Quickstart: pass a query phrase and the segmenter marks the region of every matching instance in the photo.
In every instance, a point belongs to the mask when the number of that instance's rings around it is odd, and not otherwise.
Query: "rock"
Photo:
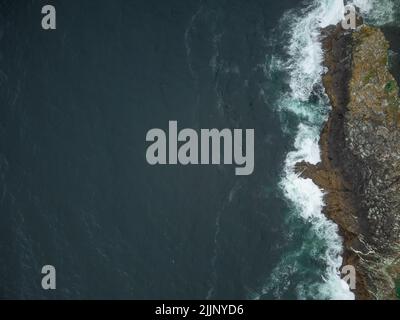
[[[304,176],[308,177],[326,191],[325,214],[339,225],[345,246],[344,265],[351,264],[357,268],[357,287],[355,292],[357,299],[396,299],[396,284],[400,278],[400,109],[399,88],[396,80],[389,71],[388,56],[389,43],[380,29],[362,25],[352,32],[344,31],[339,25],[322,30],[322,37],[325,55],[325,66],[327,71],[323,78],[325,88],[332,105],[330,116],[321,134],[320,143],[323,161],[317,167],[306,163],[299,163],[296,170]]]

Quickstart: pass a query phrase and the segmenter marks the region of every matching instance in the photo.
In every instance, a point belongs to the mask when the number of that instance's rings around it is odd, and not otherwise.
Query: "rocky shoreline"
[[[324,86],[332,106],[329,117],[321,133],[320,143],[321,155],[321,163],[315,166],[307,163],[298,163],[297,170],[303,177],[310,178],[325,191],[325,214],[339,226],[344,242],[343,265],[353,265],[357,271],[355,295],[357,299],[396,299],[396,292],[400,274],[400,119],[399,111],[400,105],[398,84],[389,71],[388,54],[389,44],[381,30],[361,24],[355,31],[344,31],[340,25],[328,27],[322,31],[325,67],[327,71],[323,77]]]

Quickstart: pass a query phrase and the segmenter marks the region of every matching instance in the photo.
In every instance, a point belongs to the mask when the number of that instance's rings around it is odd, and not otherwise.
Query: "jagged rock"
[[[326,203],[325,214],[339,225],[345,242],[344,264],[353,264],[357,271],[357,281],[356,298],[361,299],[396,299],[396,282],[400,277],[400,112],[399,88],[388,67],[388,54],[389,44],[381,30],[364,25],[351,32],[345,31],[339,26],[325,28],[322,33],[327,72],[324,76],[324,85],[332,105],[332,111],[322,132],[320,141],[322,162],[317,166],[304,163],[298,164],[297,169],[303,176],[308,177],[326,191]]]

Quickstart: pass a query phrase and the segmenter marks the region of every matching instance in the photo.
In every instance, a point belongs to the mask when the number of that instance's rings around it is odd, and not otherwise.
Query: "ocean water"
[[[0,5],[0,298],[31,298],[232,299],[353,299],[354,295],[340,278],[342,243],[337,226],[323,216],[323,192],[310,180],[300,178],[293,170],[295,163],[305,160],[315,164],[320,161],[318,137],[330,107],[321,84],[323,54],[318,29],[340,21],[344,8],[341,0],[270,1],[256,0],[84,1],[57,1],[57,31],[44,32],[40,27],[40,9],[47,1],[2,1]],[[255,173],[247,177],[234,176],[234,167],[224,166],[182,167],[178,166],[150,167],[145,161],[146,133],[151,128],[167,128],[169,120],[177,120],[180,128],[255,128]],[[380,25],[398,21],[396,1],[354,0],[370,23]],[[50,292],[41,289],[41,267],[47,264],[55,265],[57,272],[57,290]]]

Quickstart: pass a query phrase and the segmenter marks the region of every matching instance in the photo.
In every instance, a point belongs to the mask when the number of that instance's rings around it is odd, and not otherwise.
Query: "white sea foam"
[[[341,20],[344,16],[344,6],[342,0],[323,0],[321,1],[312,3],[309,7],[304,8],[299,14],[290,14],[290,18],[292,22],[290,26],[291,32],[291,39],[288,48],[288,53],[290,57],[288,61],[288,68],[290,72],[290,81],[291,95],[295,100],[307,101],[315,85],[320,82],[320,78],[323,70],[322,66],[323,54],[321,44],[319,40],[320,36],[320,28],[323,28],[331,24],[335,24]]]
[[[316,85],[320,84],[323,71],[323,53],[320,41],[320,28],[340,22],[344,15],[344,5],[342,0],[325,0],[312,3],[301,12],[292,16],[290,39],[288,48],[289,58],[286,66],[289,73],[289,85],[291,90],[290,95],[280,101],[280,107],[290,111],[305,119],[307,124],[303,123],[299,125],[298,131],[295,141],[294,150],[287,155],[284,170],[284,177],[280,183],[286,197],[291,201],[297,214],[303,219],[312,223],[312,228],[327,244],[324,259],[327,266],[323,281],[314,288],[307,288],[305,284],[298,284],[298,298],[306,298],[313,294],[313,298],[328,299],[353,299],[354,295],[349,289],[347,285],[340,277],[339,269],[342,263],[342,245],[337,226],[326,218],[322,212],[324,204],[323,199],[323,191],[310,180],[300,177],[294,170],[296,163],[304,161],[314,164],[320,163],[320,152],[318,143],[320,128],[324,118],[324,114],[320,112],[317,103],[311,104],[307,103]]]
[[[323,281],[321,284],[309,287],[305,284],[299,284],[298,289],[299,298],[304,298],[311,297],[321,299],[353,299],[354,295],[349,289],[346,283],[342,281],[339,275],[339,269],[342,263],[341,252],[342,254],[342,245],[337,226],[326,218],[322,213],[324,204],[323,199],[323,191],[318,188],[311,180],[302,178],[295,172],[294,168],[295,164],[302,161],[306,161],[312,164],[317,164],[320,160],[320,153],[318,143],[319,131],[317,126],[311,126],[300,124],[295,143],[295,150],[289,153],[286,159],[283,179],[281,183],[285,196],[292,202],[295,208],[295,212],[303,219],[312,223],[312,231],[316,233],[318,237],[326,242],[327,248],[323,258],[327,266]]]
[[[367,22],[370,22],[376,25],[381,25],[394,22],[395,18],[394,1],[392,0],[353,0],[352,3],[357,6],[361,9],[361,13],[366,17]]]

